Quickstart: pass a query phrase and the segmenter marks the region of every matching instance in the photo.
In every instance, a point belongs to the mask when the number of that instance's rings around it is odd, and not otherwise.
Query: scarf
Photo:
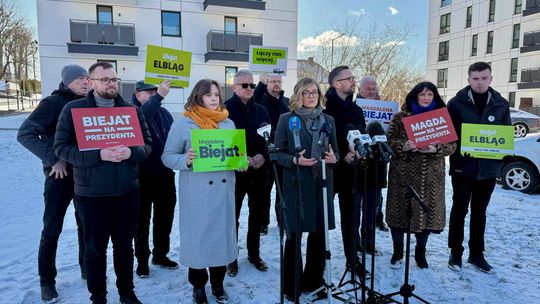
[[[324,114],[322,113],[323,109],[319,106],[313,109],[309,109],[302,107],[294,111],[304,122],[307,130],[311,136],[311,146],[309,149],[310,156],[319,160],[325,156],[323,153],[325,152],[328,145],[328,137],[326,137],[322,146],[317,145],[321,126],[325,123]],[[312,171],[315,176],[320,176],[322,171],[321,164],[319,161],[316,165],[312,166]]]
[[[227,109],[212,110],[196,105],[195,105],[189,110],[184,111],[183,115],[190,118],[202,129],[218,129],[218,123],[224,120],[228,117],[228,113]]]
[[[411,108],[413,115],[418,114],[424,113],[432,110],[436,109],[437,105],[437,103],[434,99],[427,107],[423,107],[419,105],[417,101],[413,101],[411,104]]]

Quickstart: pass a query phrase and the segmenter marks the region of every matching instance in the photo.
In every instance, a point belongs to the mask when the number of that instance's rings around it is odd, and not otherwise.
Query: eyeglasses
[[[303,93],[302,91],[302,96],[307,97],[315,97],[319,96],[319,92],[317,91],[304,91]]]
[[[243,83],[239,84],[236,85],[240,85],[243,89],[247,89],[248,87],[252,89],[255,89],[256,85],[253,83]]]
[[[106,85],[110,84],[112,82],[114,84],[121,81],[121,79],[119,78],[110,78],[105,77],[101,78],[91,78],[91,80],[98,80],[102,83],[100,84]]]
[[[337,80],[335,81],[343,81],[348,80],[346,81],[354,82],[356,81],[356,77],[355,76],[351,76],[349,77]]]

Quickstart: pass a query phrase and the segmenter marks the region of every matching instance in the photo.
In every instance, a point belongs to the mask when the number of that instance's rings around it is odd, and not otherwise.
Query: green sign
[[[470,124],[462,123],[461,140],[461,154],[467,153],[476,158],[493,159],[501,159],[505,156],[514,154],[514,126],[498,125]]]
[[[191,67],[192,53],[185,51],[169,48],[152,45],[147,45],[146,65],[144,82],[146,83],[159,85],[163,80],[171,80],[171,86],[180,88],[189,87],[190,71]]]
[[[250,55],[249,70],[256,74],[261,73],[274,74],[278,74],[286,76],[287,68],[287,48],[272,47],[262,46],[258,46],[250,45]]]
[[[193,172],[202,172],[219,171],[241,169],[247,169],[248,165],[246,149],[245,132],[243,129],[237,130],[193,129],[191,132],[191,140],[192,148],[195,152],[196,156],[193,163]]]

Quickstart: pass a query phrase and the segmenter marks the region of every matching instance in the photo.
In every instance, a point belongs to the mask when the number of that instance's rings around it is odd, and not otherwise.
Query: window
[[[512,58],[511,61],[510,73],[510,77],[509,82],[515,82],[517,81],[518,67],[518,58]]]
[[[168,36],[181,37],[181,23],[180,12],[164,11],[163,10],[161,15],[162,27],[162,36]]]
[[[493,31],[489,31],[487,37],[487,41],[486,54],[491,54],[493,51],[493,39],[494,33]]]
[[[229,98],[233,95],[232,86],[234,82],[234,77],[235,75],[238,71],[238,67],[225,66],[225,82],[224,99],[228,99]]]
[[[520,14],[522,10],[522,0],[515,0],[514,10],[514,14]],[[515,97],[515,94],[514,95]]]
[[[478,39],[478,35],[476,34],[472,36],[471,51],[471,56],[475,56],[477,55]]]
[[[471,27],[472,21],[472,6],[468,6],[470,7],[467,7],[466,20],[466,24],[465,28],[467,28]]]
[[[510,107],[515,108],[515,104],[516,92],[509,92],[508,98],[509,104]]]
[[[107,62],[111,64],[116,72],[118,72],[117,67],[117,61],[115,60],[98,59],[97,59],[97,62]]]
[[[493,22],[495,18],[495,0],[490,0],[489,3],[489,13],[488,22]]]
[[[451,15],[449,12],[448,14],[442,15],[440,21],[440,34],[443,34],[451,32],[450,31]]]
[[[441,7],[443,7],[451,4],[453,2],[450,0],[441,0]]]
[[[449,54],[449,41],[444,41],[439,43],[439,54],[438,61],[443,61],[448,60]]]
[[[447,87],[448,69],[446,68],[444,69],[440,69],[438,70],[437,83],[437,87],[440,88],[445,88]]]
[[[98,5],[97,8],[97,23],[102,24],[111,24],[113,23],[112,6],[104,6]]]
[[[226,16],[225,18],[224,29],[226,33],[232,33],[236,34],[237,32],[237,18],[235,17],[228,17]]]
[[[517,48],[519,47],[520,33],[520,24],[515,24],[513,28],[512,49],[513,48]]]

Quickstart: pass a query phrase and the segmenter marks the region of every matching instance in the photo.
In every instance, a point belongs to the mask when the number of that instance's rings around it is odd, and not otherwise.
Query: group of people
[[[157,86],[138,81],[131,103],[126,103],[118,93],[118,79],[113,66],[100,61],[87,70],[74,64],[64,67],[59,89],[43,100],[19,129],[18,140],[42,160],[46,177],[44,222],[38,260],[42,300],[57,299],[55,257],[63,219],[70,201],[74,200],[79,236],[79,263],[93,303],[106,303],[106,253],[108,241],[112,240],[117,285],[121,303],[141,303],[134,294],[133,275],[134,257],[132,243],[134,238],[138,277],[149,277],[148,259],[152,252],[152,263],[172,270],[179,265],[168,258],[169,240],[176,202],[179,210],[180,245],[179,263],[188,268],[188,281],[193,287],[193,303],[207,303],[205,284],[210,280],[212,294],[217,303],[227,303],[228,297],[223,284],[225,275],[234,276],[238,273],[238,229],[242,201],[248,195],[247,259],[260,272],[269,269],[260,252],[260,235],[268,233],[272,187],[279,182],[283,192],[276,194],[275,208],[277,223],[288,231],[284,253],[284,294],[289,301],[298,301],[301,292],[311,292],[324,285],[325,253],[324,213],[328,215],[328,229],[335,229],[333,198],[338,193],[343,249],[347,270],[362,278],[370,276],[359,259],[358,252],[363,250],[377,256],[373,226],[387,232],[382,213],[382,189],[388,185],[386,217],[393,241],[392,267],[400,267],[403,259],[404,234],[411,214],[411,230],[416,236],[415,260],[418,268],[428,268],[426,245],[430,233],[439,233],[446,227],[445,186],[445,157],[450,155],[450,173],[454,190],[448,245],[451,250],[448,266],[457,272],[462,266],[464,222],[470,203],[471,217],[468,262],[487,273],[492,268],[483,256],[487,206],[501,165],[500,161],[479,159],[459,153],[460,141],[419,148],[407,138],[403,118],[447,106],[459,137],[462,123],[510,125],[508,102],[489,86],[492,79],[490,66],[482,61],[469,66],[469,84],[445,105],[433,83],[421,82],[410,91],[399,112],[393,116],[387,134],[389,146],[395,151],[387,178],[388,164],[377,157],[362,157],[347,140],[347,133],[352,129],[369,134],[362,108],[355,103],[357,80],[348,66],[333,68],[328,77],[330,88],[324,93],[315,79],[303,78],[297,82],[289,100],[282,91],[282,77],[278,75],[262,75],[257,85],[250,70],[241,70],[234,76],[232,97],[224,102],[218,82],[207,79],[199,80],[192,89],[181,116],[173,122],[172,116],[161,104],[169,91],[170,83],[166,81]],[[100,107],[134,107],[137,111],[145,146],[129,147],[119,146],[97,150],[79,151],[70,109]],[[199,157],[190,144],[193,129],[245,129],[248,167],[233,171],[193,172],[193,162]],[[359,81],[358,98],[380,99],[375,78],[365,77]],[[273,168],[265,139],[256,130],[267,123],[273,127],[268,140],[275,144]],[[304,232],[308,233],[305,265],[302,270],[301,252],[295,245]],[[148,249],[149,225],[153,205],[153,250]],[[426,210],[410,194],[407,183],[416,190]],[[298,132],[289,128],[290,120],[300,121]],[[177,189],[174,183],[174,170],[178,171]],[[324,211],[323,199],[329,202]]]

